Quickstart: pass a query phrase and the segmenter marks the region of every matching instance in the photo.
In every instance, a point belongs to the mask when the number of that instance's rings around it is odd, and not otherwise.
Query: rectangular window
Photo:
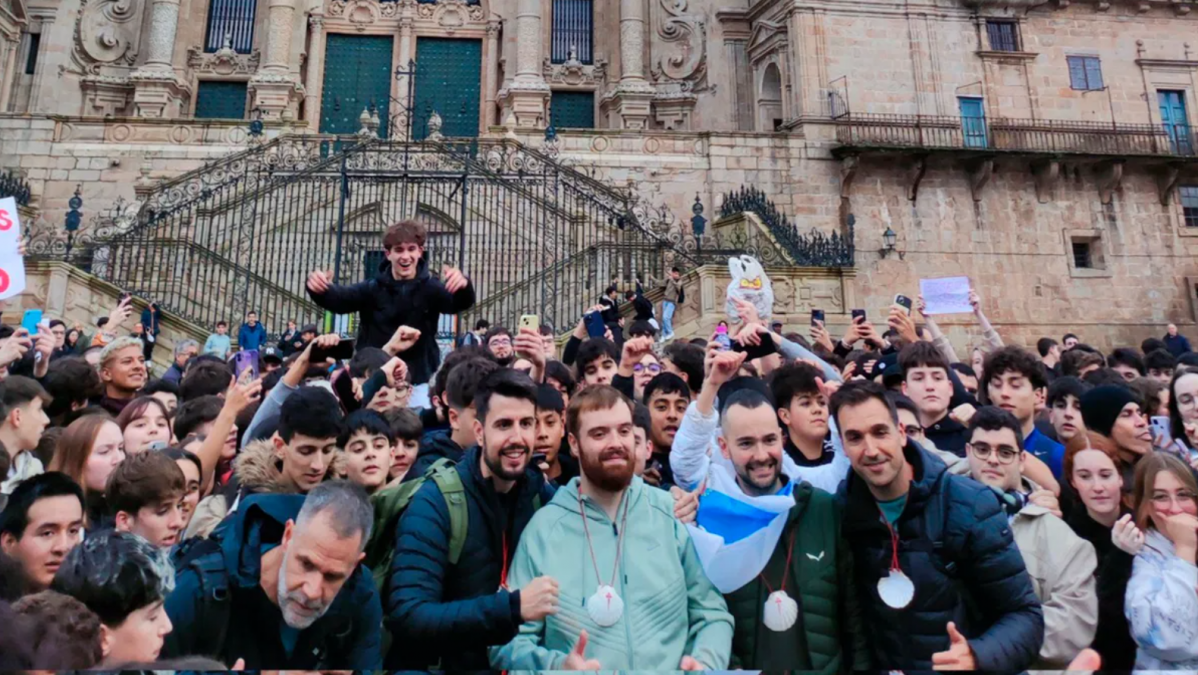
[[[552,62],[556,64],[564,63],[573,58],[584,64],[593,64],[593,0],[553,0],[551,51]]]
[[[211,0],[208,12],[207,36],[205,42],[205,52],[215,52],[224,47],[226,43],[237,53],[250,54],[253,48],[254,28],[257,0]]]
[[[1017,22],[1000,20],[988,20],[986,22],[991,51],[1020,52],[1020,45]]]
[[[1076,90],[1093,91],[1102,90],[1104,87],[1100,61],[1099,57],[1083,56],[1068,56],[1067,61],[1072,89]]]
[[[196,99],[196,108],[194,117],[198,119],[244,119],[246,113],[247,91],[247,83],[243,81],[199,81]]]
[[[1198,186],[1180,186],[1179,191],[1183,212],[1185,226],[1198,228]]]
[[[28,50],[24,70],[24,75],[33,75],[35,72],[40,46],[40,33],[28,33]]]
[[[594,92],[579,92],[553,91],[551,101],[551,114],[554,127],[560,129],[574,128],[579,129],[595,129],[594,112]]]
[[[1088,269],[1093,268],[1091,254],[1091,243],[1088,241],[1082,241],[1074,240],[1072,243],[1072,250],[1074,261],[1074,267],[1077,269]]]

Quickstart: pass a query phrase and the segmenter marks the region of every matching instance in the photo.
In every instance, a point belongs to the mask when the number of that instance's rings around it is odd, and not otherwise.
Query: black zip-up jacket
[[[417,329],[422,333],[413,347],[401,355],[411,374],[413,385],[426,384],[440,365],[440,352],[435,338],[441,314],[458,314],[471,308],[475,301],[475,291],[472,282],[452,295],[440,281],[429,274],[426,259],[421,259],[414,280],[397,280],[392,276],[390,263],[384,260],[380,265],[378,274],[372,279],[348,286],[332,286],[322,294],[307,293],[315,303],[326,310],[341,314],[359,313],[360,319],[356,348],[369,347],[383,348],[402,324]]]
[[[867,484],[853,472],[841,486],[838,495],[844,505],[842,528],[853,555],[855,579],[876,666],[888,670],[932,670],[932,655],[950,648],[946,625],[951,620],[968,640],[980,671],[1017,672],[1027,668],[1035,661],[1044,638],[1043,612],[1005,514],[993,490],[969,478],[949,474],[944,463],[910,441],[903,452],[914,473],[903,511],[893,527],[899,536],[898,565],[914,584],[914,599],[903,609],[892,609],[881,600],[876,584],[889,573],[893,552],[890,530],[881,518],[879,507]]]
[[[542,506],[551,499],[555,488],[546,483],[539,469],[530,466],[509,493],[500,495],[481,473],[479,447],[469,449],[456,467],[464,487],[468,516],[467,535],[458,565],[448,564],[451,524],[447,501],[434,480],[427,480],[417,491],[400,520],[389,576],[389,596],[385,600],[385,622],[394,640],[385,660],[386,669],[423,670],[438,663],[446,671],[489,670],[487,647],[503,645],[514,638],[521,624],[519,589],[500,589],[504,566],[510,563],[521,535],[534,513],[538,494]],[[503,556],[505,539],[507,547],[507,561]]]

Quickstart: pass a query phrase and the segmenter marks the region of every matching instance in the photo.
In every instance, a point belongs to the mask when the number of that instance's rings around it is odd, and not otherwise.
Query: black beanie
[[[1108,437],[1117,418],[1128,403],[1140,403],[1139,399],[1134,392],[1125,386],[1115,385],[1103,385],[1090,390],[1083,395],[1080,402],[1083,419],[1087,429]]]

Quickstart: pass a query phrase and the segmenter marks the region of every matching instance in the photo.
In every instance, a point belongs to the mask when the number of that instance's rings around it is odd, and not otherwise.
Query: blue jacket
[[[157,336],[161,333],[161,323],[162,313],[160,309],[151,310],[148,306],[141,312],[140,322],[143,326],[146,334]]]
[[[883,603],[876,588],[880,578],[888,573],[892,557],[891,536],[869,487],[854,473],[842,484],[839,495],[845,506],[842,527],[854,557],[854,575],[876,666],[883,669],[932,670],[932,655],[950,647],[946,624],[953,620],[973,650],[979,670],[1013,672],[1028,668],[1036,660],[1044,635],[1043,613],[1021,555],[1014,542],[1006,515],[991,489],[969,478],[949,474],[944,463],[912,442],[903,451],[914,472],[905,507],[895,526],[899,539],[899,565],[915,586],[914,598],[904,610],[893,609]]]
[[[1179,333],[1177,336],[1171,336],[1167,334],[1163,337],[1167,350],[1175,357],[1179,357],[1188,352],[1192,351],[1191,346],[1187,338]]]
[[[296,519],[304,500],[302,495],[263,494],[246,497],[234,514],[221,523],[208,542],[196,543],[199,553],[189,561],[177,563],[175,590],[167,597],[165,608],[174,628],[165,641],[162,658],[202,655],[211,656],[230,666],[243,657],[247,669],[381,669],[381,605],[370,570],[359,565],[342,587],[325,614],[300,633],[289,656],[284,649],[281,637],[283,621],[279,608],[267,598],[260,586],[261,554],[280,542],[286,521]]]
[[[399,522],[395,554],[391,563],[385,621],[394,641],[386,659],[386,669],[422,670],[439,662],[443,670],[489,670],[487,647],[505,644],[515,637],[521,624],[519,589],[500,590],[504,566],[510,564],[522,533],[533,515],[538,495],[542,505],[551,501],[553,490],[539,471],[531,466],[509,494],[501,496],[481,474],[479,447],[469,449],[456,466],[464,487],[468,509],[467,535],[458,565],[450,566],[448,559],[450,532],[449,510],[436,482],[428,480],[417,490]]]
[[[417,274],[413,280],[396,280],[392,275],[390,262],[383,260],[374,278],[348,286],[332,286],[322,294],[308,294],[318,306],[338,314],[358,313],[360,318],[356,348],[371,347],[382,348],[402,324],[418,329],[422,334],[413,347],[403,353],[414,385],[425,384],[431,379],[440,362],[440,351],[436,340],[441,314],[458,314],[471,308],[475,302],[475,290],[472,283],[452,295],[440,281],[428,274],[427,258],[422,258],[418,264]]]
[[[265,327],[261,322],[257,322],[252,328],[248,323],[244,323],[240,326],[238,334],[238,344],[239,348],[245,351],[256,350],[266,345],[267,339],[267,333]]]

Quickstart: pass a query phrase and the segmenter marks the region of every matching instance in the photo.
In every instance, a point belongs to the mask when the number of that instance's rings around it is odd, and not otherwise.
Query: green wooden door
[[[392,71],[393,38],[388,36],[365,36],[329,34],[327,38],[324,76],[322,92],[320,132],[324,133],[353,134],[361,128],[359,118],[364,108],[376,107],[380,118],[379,136],[387,137],[388,128]]]
[[[247,83],[243,81],[199,81],[196,98],[195,119],[241,119],[245,118],[247,98]]]
[[[551,112],[553,127],[560,129],[590,129],[595,128],[594,119],[594,92],[553,91],[551,101]]]
[[[481,90],[482,44],[480,40],[433,38],[418,38],[417,45],[413,138],[420,141],[428,135],[427,121],[434,110],[443,120],[442,135],[449,137],[478,137],[480,128],[479,118]]]

